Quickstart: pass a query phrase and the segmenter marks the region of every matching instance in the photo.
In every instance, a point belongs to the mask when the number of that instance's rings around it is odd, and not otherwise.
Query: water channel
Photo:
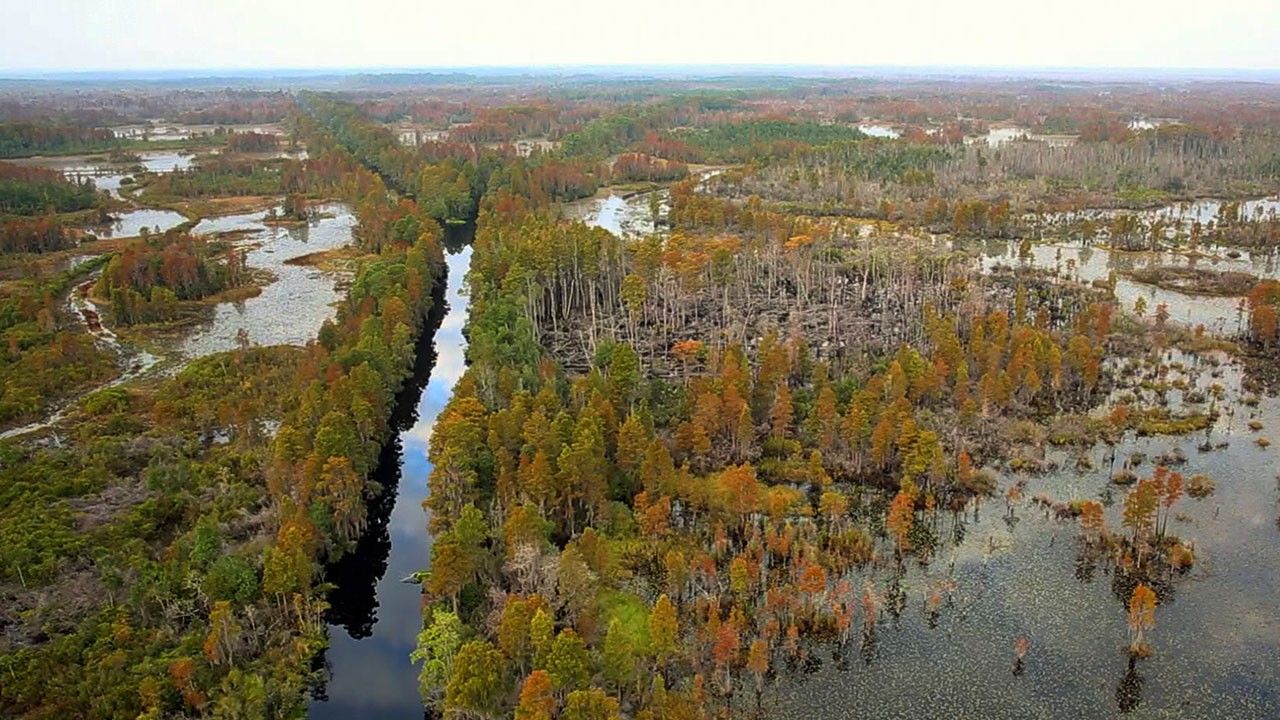
[[[391,422],[396,436],[384,449],[373,477],[385,490],[370,507],[369,526],[354,551],[326,569],[326,580],[334,585],[328,599],[331,606],[326,616],[331,644],[323,657],[325,684],[315,691],[310,708],[311,718],[422,718],[424,709],[419,698],[416,667],[409,660],[421,625],[420,587],[403,580],[427,565],[431,545],[422,504],[427,495],[428,446],[434,421],[451,396],[453,386],[464,372],[466,343],[463,333],[469,303],[462,289],[472,254],[468,239],[455,228],[447,245],[447,288],[436,296],[432,314],[421,336],[415,372],[397,398]]]

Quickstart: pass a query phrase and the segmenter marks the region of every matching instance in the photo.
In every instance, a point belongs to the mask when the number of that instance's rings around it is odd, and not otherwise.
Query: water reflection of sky
[[[422,503],[427,495],[427,478],[431,468],[427,458],[428,440],[436,418],[450,398],[452,389],[464,370],[466,342],[462,334],[468,303],[461,291],[472,249],[468,246],[448,256],[447,314],[435,336],[436,361],[418,402],[416,422],[401,434],[401,475],[388,526],[391,545],[385,572],[376,585],[376,619],[371,636],[355,640],[340,626],[329,626],[330,647],[325,656],[331,672],[327,687],[327,702],[313,702],[310,711],[311,718],[423,717],[417,687],[417,668],[408,660],[421,626],[420,589],[401,580],[428,565],[430,545]]]
[[[565,210],[567,217],[579,220],[590,226],[602,228],[619,237],[626,235],[645,235],[655,232],[652,215],[649,205],[650,193],[640,193],[627,197],[611,194],[605,197],[582,200],[567,204]],[[659,214],[667,212],[669,190],[663,189],[657,191],[660,202]]]
[[[162,233],[187,221],[186,217],[174,211],[147,208],[115,213],[111,222],[89,228],[98,238],[123,238],[139,236],[144,228],[155,234]]]
[[[317,335],[323,322],[335,314],[335,305],[340,299],[336,277],[318,268],[287,263],[289,259],[346,246],[352,242],[355,219],[347,206],[335,204],[317,208],[326,215],[301,226],[268,226],[263,223],[264,212],[225,216],[202,220],[193,231],[198,235],[237,230],[249,231],[249,236],[235,242],[246,249],[245,260],[248,267],[270,272],[275,279],[263,287],[259,295],[235,303],[219,303],[214,309],[212,319],[186,338],[181,351],[189,358],[237,348],[239,331],[244,330],[252,343],[264,346],[282,344],[303,345]]]
[[[864,123],[857,126],[859,131],[868,136],[873,137],[893,139],[899,138],[901,134],[898,130],[890,126],[880,124],[868,123]]]
[[[171,172],[177,170],[186,170],[191,168],[195,157],[192,153],[180,152],[146,152],[140,154],[141,164],[148,172],[162,173]]]
[[[61,172],[70,180],[90,179],[97,189],[119,199],[123,179],[133,174],[128,171],[134,163],[111,163],[106,156],[40,156],[13,161],[19,164],[47,168]],[[196,155],[177,151],[146,151],[138,154],[140,165],[147,171],[159,173],[190,169]]]

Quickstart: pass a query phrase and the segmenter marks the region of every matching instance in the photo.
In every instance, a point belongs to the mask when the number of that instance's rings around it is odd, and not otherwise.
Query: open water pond
[[[658,205],[658,218],[664,217],[670,211],[669,188],[624,195],[611,193],[605,196],[584,199],[564,204],[564,214],[567,218],[579,220],[590,226],[603,228],[618,236],[645,235],[656,232],[655,221],[650,201],[656,194]],[[703,189],[708,180],[722,172],[722,168],[708,168],[695,173],[700,182],[698,188]]]
[[[1019,127],[994,127],[989,129],[986,135],[973,138],[966,139],[966,142],[984,142],[990,147],[997,147],[1004,144],[1029,135],[1030,131],[1025,128]]]
[[[861,123],[856,128],[865,135],[872,137],[895,139],[901,136],[901,132],[890,126],[881,124],[869,123]]]
[[[1087,283],[1107,280],[1114,272],[1116,279],[1115,295],[1118,303],[1125,310],[1132,311],[1139,297],[1145,298],[1149,313],[1154,313],[1158,305],[1165,304],[1168,308],[1170,319],[1191,326],[1200,325],[1219,334],[1235,334],[1243,317],[1240,312],[1240,298],[1196,295],[1158,287],[1125,278],[1124,273],[1148,267],[1173,266],[1248,273],[1261,278],[1280,278],[1280,261],[1275,254],[1254,254],[1242,252],[1235,259],[1219,253],[1202,257],[1170,252],[1135,252],[1115,251],[1079,242],[1067,243],[1033,244],[1028,255],[1022,255],[1018,243],[998,241],[987,244],[982,260],[983,269],[989,271],[998,266],[1028,266],[1050,271],[1061,277]]]
[[[302,225],[271,225],[264,222],[267,211],[205,219],[192,230],[197,236],[242,230],[245,235],[235,241],[236,246],[246,250],[245,258],[248,268],[269,271],[275,278],[258,295],[238,302],[220,303],[214,309],[213,318],[186,338],[181,345],[182,355],[192,358],[237,348],[242,334],[255,345],[304,344],[315,338],[324,321],[334,316],[336,303],[342,298],[338,286],[340,278],[315,267],[289,262],[305,255],[344,247],[352,242],[355,217],[346,205],[330,204],[317,208],[321,216]]]
[[[145,152],[139,154],[141,159],[140,163],[147,171],[155,173],[163,173],[189,169],[193,166],[195,155],[185,152],[174,151],[170,152]]]
[[[44,156],[18,159],[11,162],[19,164],[41,167],[61,172],[71,180],[88,179],[93,181],[96,188],[118,198],[124,179],[133,176],[135,167],[140,166],[148,172],[162,173],[190,169],[193,165],[196,155],[180,151],[145,151],[137,154],[140,160],[136,163],[113,163],[104,155]]]
[[[89,229],[99,238],[113,238],[132,237],[140,235],[144,228],[156,235],[187,222],[187,218],[176,211],[145,208],[127,211],[113,213],[114,220],[104,225],[93,226]]]
[[[1126,215],[1136,216],[1143,223],[1148,225],[1157,220],[1170,223],[1169,236],[1176,230],[1189,230],[1192,224],[1197,222],[1205,226],[1217,222],[1219,215],[1227,201],[1213,198],[1202,198],[1191,201],[1177,202],[1154,208],[1140,210],[1097,208],[1048,214],[1042,219],[1050,226],[1086,220],[1104,222]],[[1245,200],[1237,203],[1237,215],[1230,219],[1261,221],[1274,219],[1280,216],[1280,198],[1267,197]]]
[[[602,198],[593,198],[570,203],[565,206],[566,215],[571,218],[580,220],[590,226],[603,228],[618,236],[648,234],[654,232],[653,216],[649,204],[650,193],[640,193],[628,197],[612,194]],[[660,214],[666,210],[666,190],[660,190]]]

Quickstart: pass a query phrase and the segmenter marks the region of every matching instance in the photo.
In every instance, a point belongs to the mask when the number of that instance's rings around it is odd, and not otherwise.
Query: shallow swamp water
[[[1159,456],[1185,456],[1186,463],[1171,467],[1187,477],[1203,472],[1217,483],[1216,494],[1199,500],[1184,496],[1175,507],[1169,532],[1194,545],[1196,566],[1160,589],[1151,657],[1131,663],[1128,655],[1127,602],[1134,585],[1112,567],[1088,561],[1082,553],[1078,520],[1059,518],[1032,499],[1038,495],[1056,502],[1097,498],[1107,506],[1107,527],[1120,528],[1124,489],[1109,482],[1111,450],[1101,443],[1081,453],[1048,447],[1044,456],[1055,468],[1044,475],[1001,474],[997,497],[935,519],[939,548],[927,566],[911,560],[903,572],[886,567],[849,578],[857,593],[870,586],[880,601],[873,633],[856,632],[843,648],[830,643],[808,647],[813,659],[804,670],[784,673],[765,694],[766,716],[857,718],[1038,718],[1131,716],[1137,718],[1280,718],[1280,456],[1253,441],[1280,431],[1280,397],[1255,397],[1243,388],[1244,365],[1220,352],[1207,361],[1172,350],[1160,354],[1161,381],[1183,380],[1209,398],[1215,385],[1226,393],[1214,405],[1221,415],[1209,431],[1182,436],[1128,437],[1118,450],[1118,467],[1135,452],[1151,458],[1132,471],[1149,477]],[[1146,299],[1149,317],[1162,302],[1168,306],[1171,321],[1234,337],[1241,321],[1239,298],[1192,295],[1129,280],[1120,273],[1149,266],[1191,266],[1249,273],[1263,279],[1280,277],[1276,256],[1262,253],[1195,257],[1169,252],[1115,252],[1078,243],[1036,244],[1023,256],[1017,244],[997,241],[983,247],[981,268],[1032,266],[1081,283],[1116,276],[1116,301],[1129,313],[1140,296]],[[1168,390],[1170,409],[1208,410],[1209,404],[1184,402],[1184,392]],[[1129,392],[1145,393],[1144,404],[1155,405],[1152,391],[1128,386],[1114,392],[1110,402]],[[1018,481],[1026,482],[1020,501],[1008,502],[1004,493]],[[1016,662],[1015,645],[1023,637],[1030,643],[1024,661]],[[1153,364],[1141,370],[1151,382]]]
[[[1280,464],[1274,451],[1257,447],[1245,419],[1252,416],[1264,423],[1263,436],[1280,428],[1280,399],[1267,397],[1254,409],[1232,401],[1210,432],[1213,443],[1229,442],[1227,448],[1198,452],[1205,436],[1131,438],[1121,446],[1120,457],[1142,451],[1152,458],[1178,447],[1188,460],[1176,469],[1187,476],[1204,472],[1217,482],[1217,493],[1203,500],[1185,497],[1177,503],[1169,532],[1194,543],[1197,565],[1162,589],[1152,640],[1153,655],[1130,665],[1127,650],[1126,602],[1132,587],[1110,568],[1081,561],[1078,522],[1058,519],[1030,499],[1041,493],[1057,501],[1098,498],[1107,504],[1107,526],[1117,528],[1124,490],[1108,482],[1109,449],[1101,444],[1087,452],[1096,470],[1079,470],[1067,451],[1048,451],[1061,468],[1042,476],[1026,476],[1025,499],[1007,506],[1003,493],[1018,477],[1001,476],[1001,497],[987,500],[957,516],[944,514],[937,520],[938,551],[928,567],[911,561],[903,575],[888,568],[854,578],[855,589],[870,581],[883,597],[872,642],[856,633],[839,660],[832,645],[810,648],[820,663],[809,672],[790,673],[765,694],[777,717],[894,718],[943,717],[978,718],[1109,717],[1127,713],[1136,718],[1280,718],[1280,525],[1277,521]],[[1196,381],[1201,388],[1221,383],[1232,399],[1240,396],[1241,368],[1233,364],[1222,367],[1221,378],[1204,371]],[[1024,661],[1016,664],[1014,646],[1020,636],[1031,642]],[[1176,353],[1167,353],[1164,363],[1192,362]],[[1154,467],[1150,460],[1134,471],[1148,476]]]
[[[590,226],[603,228],[618,236],[650,234],[654,231],[653,217],[649,205],[649,197],[651,193],[642,193],[626,196],[609,193],[606,197],[586,199],[566,204],[564,212],[566,217],[579,220]],[[666,190],[659,190],[660,205],[660,214],[667,211]]]
[[[238,231],[246,234],[235,242],[236,247],[244,249],[246,265],[252,269],[270,272],[275,278],[257,295],[237,302],[220,303],[215,306],[211,320],[201,325],[181,342],[181,353],[189,359],[238,347],[242,331],[249,342],[256,345],[303,344],[316,337],[323,322],[333,316],[341,295],[339,288],[340,277],[315,267],[288,262],[306,255],[340,248],[351,244],[356,220],[349,207],[335,203],[317,207],[319,217],[299,225],[273,225],[264,223],[266,211],[204,219],[194,227],[193,234],[204,235]]]
[[[103,155],[74,155],[70,156],[41,156],[12,160],[16,164],[35,166],[60,171],[71,180],[88,179],[93,181],[97,189],[119,199],[123,179],[133,176],[134,163],[112,163]],[[168,151],[148,151],[137,153],[140,161],[135,164],[150,172],[160,173],[191,169],[196,156],[188,152],[172,150]]]
[[[1107,280],[1114,272],[1116,281],[1114,293],[1121,309],[1132,312],[1138,299],[1145,298],[1149,317],[1161,303],[1166,305],[1171,319],[1191,327],[1202,325],[1209,331],[1223,335],[1235,335],[1246,318],[1241,312],[1240,298],[1197,295],[1159,287],[1127,278],[1124,273],[1150,267],[1171,266],[1200,268],[1222,272],[1243,272],[1262,278],[1280,278],[1280,255],[1242,252],[1234,259],[1219,251],[1205,257],[1194,257],[1172,252],[1135,252],[1115,251],[1079,242],[1066,242],[1032,245],[1029,255],[1023,256],[1017,242],[992,241],[983,247],[982,267],[987,272],[998,266],[1031,267],[1050,271],[1062,278],[1087,283]]]
[[[105,239],[134,237],[140,235],[144,228],[154,234],[159,234],[187,222],[187,218],[176,211],[150,208],[142,208],[113,214],[113,220],[105,225],[94,226],[90,229],[97,237]]]
[[[999,493],[956,514],[940,513],[933,528],[940,545],[927,566],[911,560],[903,572],[885,566],[848,577],[856,594],[870,587],[878,602],[873,634],[855,630],[848,644],[816,643],[805,648],[811,659],[793,670],[782,669],[765,690],[761,716],[788,718],[1039,718],[1131,716],[1137,718],[1280,718],[1280,456],[1253,441],[1280,431],[1280,398],[1268,396],[1246,405],[1242,364],[1220,354],[1217,367],[1170,350],[1159,359],[1170,380],[1181,376],[1207,395],[1214,384],[1226,389],[1218,420],[1208,433],[1140,438],[1130,434],[1119,450],[1120,462],[1134,452],[1153,458],[1177,450],[1187,461],[1173,468],[1187,477],[1203,472],[1218,483],[1216,493],[1204,499],[1181,498],[1168,531],[1195,546],[1196,566],[1161,589],[1150,658],[1129,662],[1126,606],[1133,585],[1112,567],[1083,560],[1078,520],[1060,519],[1031,499],[1040,494],[1058,502],[1097,498],[1107,505],[1107,527],[1118,528],[1125,491],[1109,481],[1110,449],[1102,443],[1083,452],[1048,448],[1044,457],[1056,467],[1043,475],[1000,474]],[[1116,301],[1128,312],[1144,296],[1151,315],[1159,303],[1168,304],[1171,321],[1234,336],[1239,321],[1238,298],[1207,297],[1163,289],[1125,279],[1120,273],[1152,265],[1188,265],[1280,278],[1276,256],[1257,252],[1192,258],[1178,253],[1126,253],[1069,243],[1033,245],[1030,257],[1020,257],[1018,245],[1000,241],[984,247],[982,267],[1030,265],[1085,283],[1117,274]],[[591,201],[576,217],[621,234],[627,217],[647,214],[647,200],[612,196]],[[1008,504],[1003,493],[1020,480],[1027,482],[1021,500]],[[1182,210],[1201,217],[1217,213],[1214,205],[1204,204]],[[1021,637],[1030,642],[1024,660],[1016,664],[1015,645]],[[1154,459],[1133,469],[1145,478],[1154,470]],[[1181,407],[1182,392],[1171,390],[1171,407]],[[1207,435],[1217,449],[1199,451]],[[1263,423],[1260,432],[1248,429],[1250,419]]]
[[[87,291],[99,273],[93,273],[69,292],[66,300],[69,317],[83,325],[97,344],[117,356],[122,374],[51,409],[43,419],[5,432],[0,437],[23,435],[54,425],[77,401],[92,392],[140,378],[154,370],[175,373],[189,361],[202,356],[238,348],[242,338],[255,345],[304,345],[316,337],[323,322],[335,315],[346,274],[289,262],[305,255],[345,247],[354,240],[355,217],[345,204],[331,203],[317,207],[318,217],[304,224],[284,226],[264,224],[266,212],[205,218],[192,231],[199,236],[234,231],[245,233],[233,243],[244,251],[247,268],[269,273],[271,278],[258,295],[239,301],[218,303],[212,307],[209,319],[172,336],[150,338],[142,343],[133,331],[122,338],[110,327],[109,314],[95,304]],[[77,255],[69,259],[72,268],[93,256]],[[143,209],[139,213],[162,212]]]
[[[879,600],[874,633],[855,632],[844,648],[825,642],[807,647],[811,660],[795,670],[782,670],[764,692],[762,716],[788,718],[1047,718],[1131,716],[1137,718],[1277,718],[1280,710],[1280,456],[1252,441],[1280,429],[1280,398],[1264,396],[1255,408],[1242,403],[1243,367],[1221,354],[1216,368],[1170,350],[1160,360],[1172,380],[1180,374],[1169,366],[1196,368],[1183,378],[1206,393],[1217,383],[1227,391],[1219,419],[1207,435],[1223,448],[1199,452],[1206,435],[1127,438],[1118,451],[1122,459],[1138,451],[1152,458],[1178,449],[1188,459],[1175,469],[1187,476],[1203,472],[1218,483],[1216,494],[1201,500],[1184,497],[1178,504],[1169,531],[1194,545],[1198,563],[1163,590],[1151,639],[1154,655],[1129,665],[1126,603],[1133,587],[1108,567],[1081,561],[1078,520],[1060,520],[1031,499],[1040,494],[1057,501],[1100,499],[1107,505],[1107,526],[1118,528],[1125,489],[1109,482],[1110,448],[1101,444],[1087,450],[1082,470],[1077,452],[1048,448],[1045,458],[1058,468],[1040,476],[1001,474],[998,494],[958,514],[940,513],[933,528],[940,544],[928,566],[910,560],[904,572],[882,568],[849,577],[855,594],[869,587]],[[1174,253],[1116,253],[1077,244],[1035,245],[1029,258],[1019,258],[1017,245],[1000,242],[986,246],[982,266],[1029,264],[1086,282],[1150,264],[1186,264],[1194,261]],[[1161,289],[1119,278],[1117,300],[1128,311],[1139,296],[1146,296],[1151,313],[1160,302],[1169,304],[1171,320],[1234,334],[1238,299],[1205,297]],[[613,196],[593,202],[579,218],[618,233],[627,214],[647,210],[647,201]],[[1275,256],[1243,254],[1235,259],[1223,255],[1195,260],[1200,266],[1278,277]],[[1003,492],[1020,480],[1028,482],[1020,501],[1007,505]],[[1015,644],[1023,636],[1031,643],[1022,664],[1015,664]],[[1154,460],[1133,469],[1144,477],[1153,471]],[[1259,433],[1247,429],[1249,418],[1264,423]],[[1178,408],[1183,395],[1174,389],[1169,399]]]

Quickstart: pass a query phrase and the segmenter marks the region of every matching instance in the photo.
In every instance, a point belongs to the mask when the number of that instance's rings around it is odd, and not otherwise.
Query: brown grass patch
[[[278,198],[274,196],[233,196],[176,202],[172,204],[172,208],[191,217],[206,217],[250,213],[275,207],[278,203]]]
[[[1123,273],[1134,280],[1162,288],[1196,295],[1219,296],[1238,296],[1247,294],[1257,280],[1253,275],[1244,272],[1228,271],[1219,271],[1201,268],[1164,265],[1148,267]]]
[[[314,267],[326,272],[353,272],[356,264],[366,254],[355,246],[348,246],[310,253],[286,260],[286,264],[297,266]]]

